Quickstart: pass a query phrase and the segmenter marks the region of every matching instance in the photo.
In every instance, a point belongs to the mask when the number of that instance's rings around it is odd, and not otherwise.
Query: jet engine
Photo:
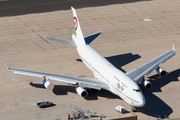
[[[49,90],[52,90],[54,87],[53,83],[50,83],[52,82],[48,79],[44,79],[43,82],[44,87]]]
[[[166,75],[166,72],[160,65],[156,70],[157,73],[162,77]]]
[[[148,81],[144,76],[143,84],[146,89],[149,90],[152,88],[152,85],[150,81]]]
[[[87,98],[88,92],[81,86],[80,86],[76,88],[76,92],[81,96],[85,98],[86,96]]]

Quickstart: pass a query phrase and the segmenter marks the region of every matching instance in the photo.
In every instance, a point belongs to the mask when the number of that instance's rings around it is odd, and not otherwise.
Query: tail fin
[[[86,45],[83,35],[80,25],[76,12],[74,8],[72,7],[71,6],[72,13],[73,11],[74,22],[76,33],[77,42],[76,40],[75,42],[81,43],[85,45]]]

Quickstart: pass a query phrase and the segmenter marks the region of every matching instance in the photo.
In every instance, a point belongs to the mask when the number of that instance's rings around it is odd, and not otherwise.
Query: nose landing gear
[[[138,112],[137,108],[136,108],[133,106],[131,106],[131,112]]]

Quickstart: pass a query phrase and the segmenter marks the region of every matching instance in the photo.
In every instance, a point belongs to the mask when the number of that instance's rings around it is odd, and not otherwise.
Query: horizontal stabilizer
[[[60,39],[53,38],[47,37],[44,38],[47,39],[51,40],[65,44],[73,46],[77,47],[76,46],[76,45],[73,41]]]
[[[101,34],[101,31],[98,31],[84,38],[87,45],[88,44],[89,44],[96,38]]]

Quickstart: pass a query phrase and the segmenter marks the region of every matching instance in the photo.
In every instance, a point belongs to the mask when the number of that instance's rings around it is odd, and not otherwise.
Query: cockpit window
[[[133,91],[140,92],[140,89],[133,89]]]

